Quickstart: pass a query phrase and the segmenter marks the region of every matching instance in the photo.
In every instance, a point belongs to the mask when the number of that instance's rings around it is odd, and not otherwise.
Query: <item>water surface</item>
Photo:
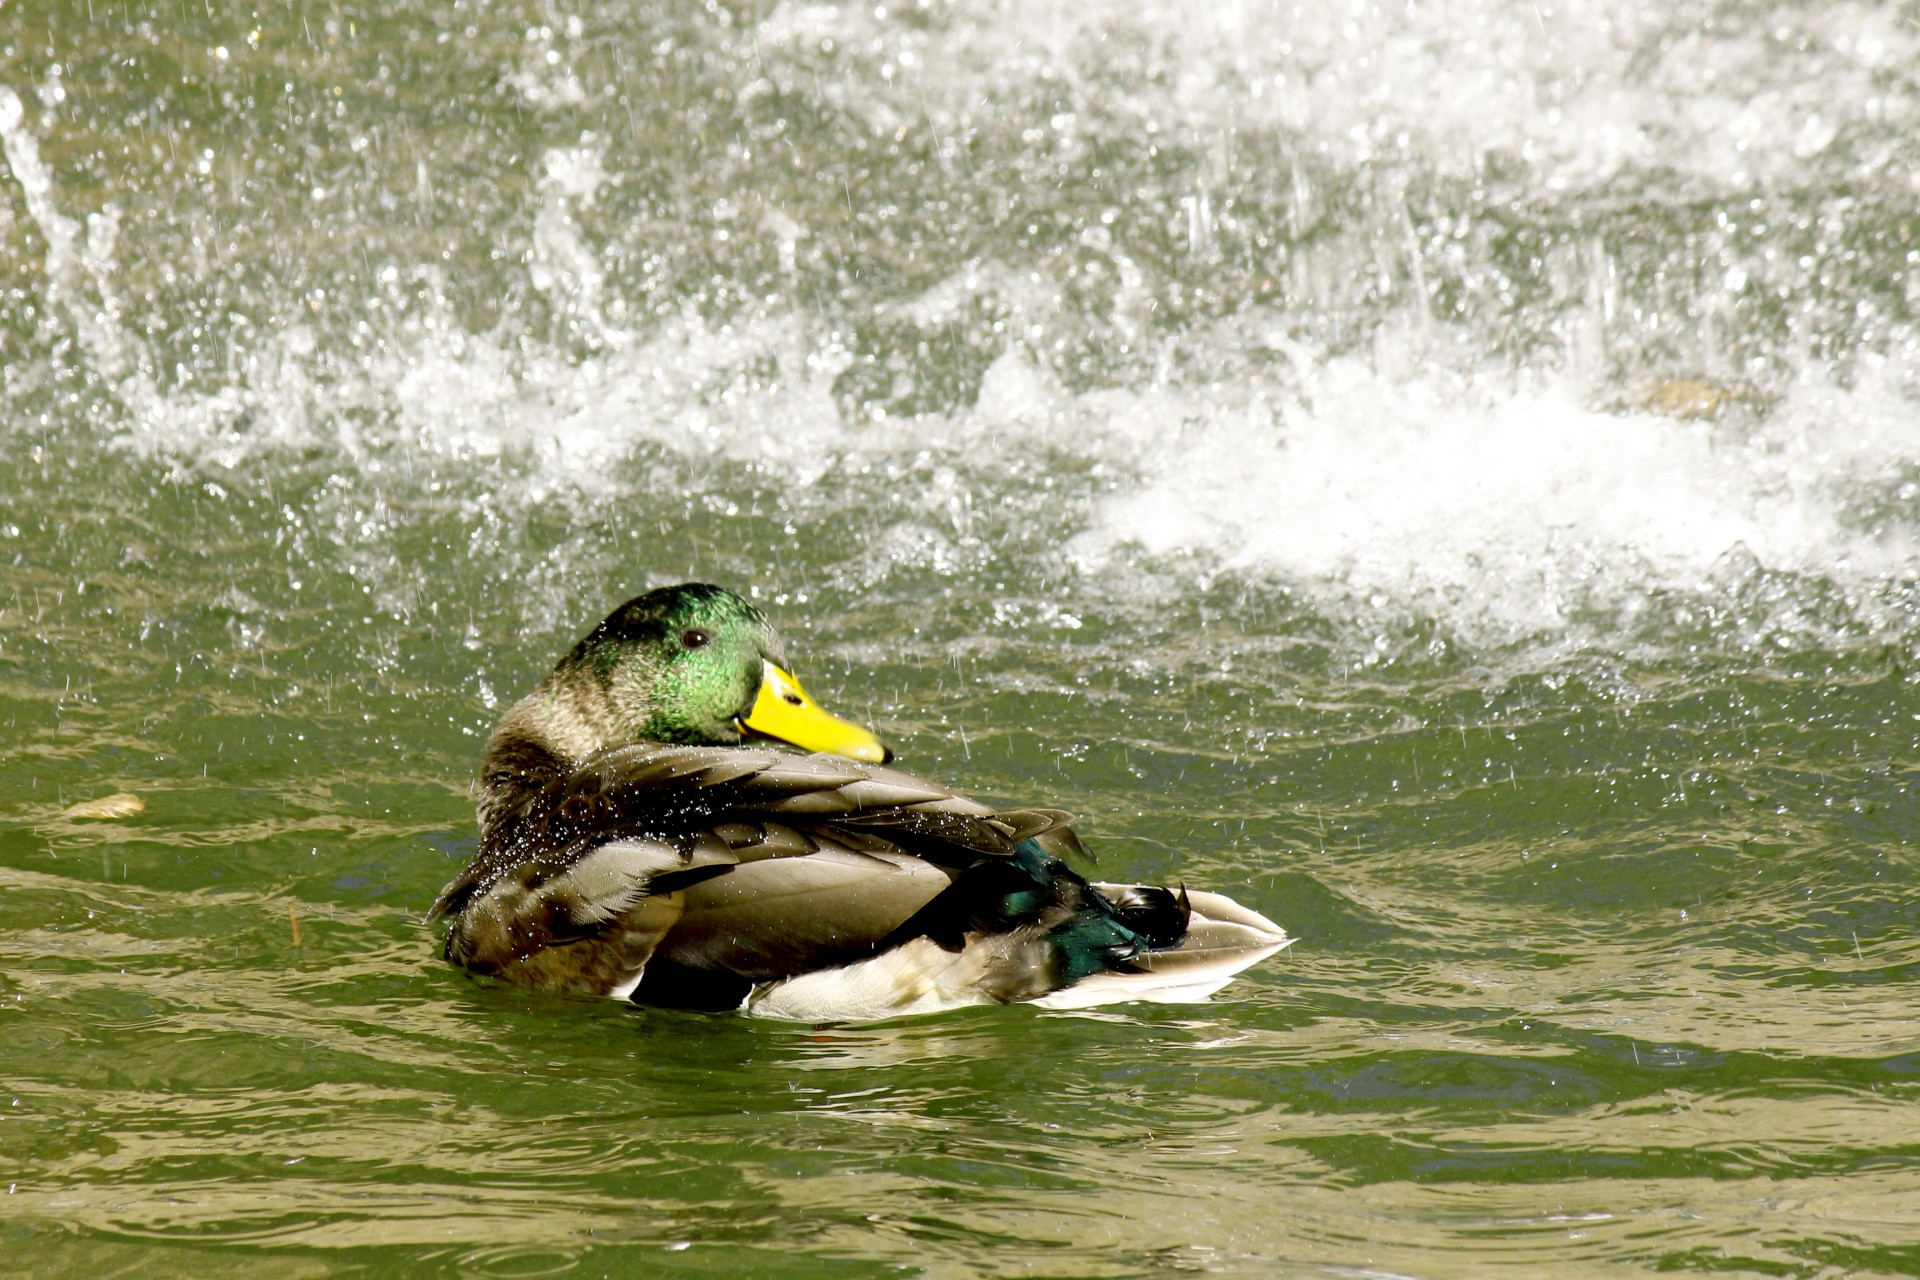
[[[0,1233],[29,1275],[1312,1276],[1908,1275],[1920,1269],[1920,1040],[1912,1012],[1920,727],[1920,26],[1901,4],[1312,3],[1215,6],[406,3],[318,10],[46,1],[0,11]],[[570,1001],[477,984],[443,967],[423,910],[474,847],[469,783],[491,723],[588,626],[631,593],[693,577],[752,592],[787,634],[802,679],[933,777],[1082,814],[1103,876],[1225,889],[1302,938],[1207,1005],[1066,1015],[1003,1008],[876,1026],[797,1026]],[[143,807],[102,819],[71,807],[125,793]]]

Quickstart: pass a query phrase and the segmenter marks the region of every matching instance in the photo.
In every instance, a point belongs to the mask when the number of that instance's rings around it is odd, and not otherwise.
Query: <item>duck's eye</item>
[[[711,636],[705,631],[697,628],[688,630],[680,637],[683,648],[690,650],[702,648],[710,642]]]

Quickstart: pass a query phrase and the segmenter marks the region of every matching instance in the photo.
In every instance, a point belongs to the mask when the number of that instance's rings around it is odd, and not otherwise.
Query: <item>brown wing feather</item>
[[[950,792],[893,770],[877,770],[837,756],[800,756],[778,750],[679,746],[644,742],[600,753],[561,778],[504,798],[489,797],[482,810],[488,817],[478,856],[440,895],[431,916],[459,913],[473,896],[532,858],[564,864],[609,840],[625,838],[675,838],[727,822],[730,817],[783,812],[789,805],[795,818],[825,811],[841,815],[859,814],[858,802],[834,798],[843,788],[873,783],[874,772],[886,775],[873,797],[885,803],[940,801],[972,806]],[[825,797],[811,809],[808,797]]]
[[[477,857],[442,893],[432,914],[454,916],[446,954],[461,965],[549,988],[626,990],[652,954],[695,968],[722,968],[758,982],[863,957],[951,882],[955,872],[985,857],[1006,856],[1025,838],[1051,848],[1078,849],[1064,814],[1051,810],[996,811],[915,775],[827,755],[800,756],[774,749],[690,747],[643,743],[603,752],[559,780],[487,797],[482,809],[489,819]],[[602,853],[615,845],[647,854]]]
[[[632,985],[659,942],[682,914],[683,898],[679,892],[647,894],[648,881],[663,873],[676,873],[684,862],[679,849],[656,842],[614,841],[596,847],[564,866],[545,861],[529,861],[474,893],[457,916],[446,946],[447,958],[473,971],[501,976],[526,985],[596,994]]]
[[[810,855],[755,861],[685,891],[682,912],[658,952],[690,967],[720,969],[759,982],[871,956],[877,944],[951,883],[950,873],[904,853],[886,855],[850,850],[823,839],[820,848]]]

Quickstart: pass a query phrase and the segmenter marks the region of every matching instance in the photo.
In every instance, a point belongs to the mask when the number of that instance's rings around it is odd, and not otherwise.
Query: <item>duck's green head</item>
[[[748,733],[777,739],[811,750],[831,752],[879,764],[891,754],[873,733],[820,709],[788,671],[782,643],[762,612],[734,592],[709,584],[689,583],[648,592],[615,609],[557,665],[551,682],[592,695],[603,711],[611,735],[623,741],[652,741],[694,745],[735,745]]]

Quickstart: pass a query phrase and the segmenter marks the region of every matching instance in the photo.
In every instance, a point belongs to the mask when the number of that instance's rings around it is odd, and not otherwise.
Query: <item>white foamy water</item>
[[[1081,176],[1106,153],[1184,147],[1185,176],[1134,199],[1152,202],[1167,243],[1121,243],[1110,209],[1089,208],[1068,250],[1028,257],[1004,243],[895,296],[847,276],[833,313],[776,294],[727,310],[624,292],[616,263],[652,246],[606,229],[608,205],[632,177],[603,131],[510,158],[525,216],[498,229],[499,290],[539,301],[550,321],[542,333],[462,320],[441,261],[377,263],[301,322],[245,331],[175,378],[125,317],[119,274],[140,266],[114,206],[82,210],[38,144],[59,122],[0,87],[0,129],[14,186],[39,237],[44,325],[65,325],[80,361],[119,398],[118,445],[187,470],[232,470],[316,450],[349,475],[386,457],[485,475],[506,507],[620,501],[687,478],[651,476],[648,458],[677,458],[721,490],[744,470],[781,478],[801,519],[823,519],[884,489],[922,507],[864,554],[913,563],[973,532],[974,497],[1004,491],[1008,466],[1061,475],[1046,566],[1124,594],[1144,571],[1286,583],[1326,600],[1413,611],[1488,640],[1568,629],[1577,618],[1636,615],[1664,592],[1712,597],[1757,574],[1804,578],[1844,596],[1858,626],[1904,634],[1920,517],[1920,346],[1915,254],[1883,250],[1905,285],[1857,303],[1820,266],[1920,185],[1920,167],[1889,167],[1920,137],[1920,28],[1883,5],[1772,12],[1501,2],[1081,6],[960,4],[889,14],[884,7],[782,4],[745,37],[740,100],[781,92],[867,127],[878,146],[929,133],[935,166],[919,199],[970,181],[971,138],[1016,136],[1029,165],[977,179],[1021,184]],[[1674,208],[1752,193],[1796,240],[1797,265],[1750,226],[1742,260],[1674,293],[1634,294],[1618,253],[1580,220],[1612,216],[1609,183],[1637,190],[1678,182]],[[856,330],[878,324],[936,347],[980,307],[1005,315],[976,387],[924,412],[851,407],[842,381],[871,355]],[[1578,280],[1528,284],[1479,240],[1446,238],[1450,212],[1416,211],[1406,180],[1475,179],[1503,164],[1514,205],[1492,211],[1554,246]],[[530,41],[508,78],[529,111],[553,117],[611,102],[583,58],[596,33],[571,17]],[[784,279],[846,228],[802,224],[774,188],[740,195],[742,235],[770,238]],[[1342,279],[1218,315],[1168,311],[1258,250],[1281,280]],[[1636,333],[1624,318],[1664,307],[1699,320],[1695,354],[1619,355]],[[1670,417],[1617,370],[1642,365],[1689,376],[1712,412]],[[1131,360],[1106,377],[1072,377],[1062,336],[1086,331],[1125,345]],[[1644,226],[1678,280],[1698,267],[1700,236],[1663,225],[1657,208]],[[1356,223],[1296,244],[1251,222],[1259,198],[1277,201],[1294,230],[1341,215]],[[1443,278],[1503,302],[1443,322]],[[1536,318],[1551,338],[1514,357],[1506,326]],[[1792,190],[1872,178],[1864,199]],[[1398,194],[1339,207],[1327,189]]]
[[[1920,421],[1904,373],[1882,363],[1847,389],[1811,375],[1776,407],[1763,429],[1734,435],[1705,422],[1586,406],[1561,380],[1489,388],[1436,377],[1386,378],[1359,360],[1336,358],[1312,363],[1299,393],[1242,388],[1242,403],[1191,413],[1140,451],[1133,486],[1100,501],[1073,550],[1083,563],[1101,566],[1135,549],[1160,557],[1190,556],[1203,571],[1236,570],[1431,611],[1472,632],[1524,632],[1564,627],[1578,610],[1631,608],[1657,590],[1715,594],[1750,569],[1808,575],[1860,589],[1908,575],[1916,561],[1912,472],[1920,466]],[[1909,520],[1864,528],[1854,514],[1861,495],[1875,491],[1904,504]]]
[[[1231,139],[1219,138],[1221,166],[1272,163],[1257,136],[1270,131],[1303,152],[1348,168],[1398,156],[1469,171],[1497,152],[1532,163],[1547,190],[1604,181],[1636,167],[1668,167],[1731,188],[1805,181],[1817,174],[1807,164],[1851,133],[1911,129],[1920,123],[1920,98],[1909,69],[1920,64],[1920,31],[1898,5],[1626,5],[1600,0],[1427,0],[1399,3],[1365,0],[1109,4],[1041,0],[1016,7],[976,2],[909,6],[917,21],[897,21],[885,5],[784,3],[755,32],[771,77],[784,88],[807,90],[831,49],[869,70],[860,80],[828,79],[818,91],[884,129],[929,128],[951,139],[1025,109],[1036,96],[1067,106],[1047,118],[1049,140],[1071,150],[1110,137],[1114,126],[1138,130],[1134,143],[1244,132],[1255,138],[1252,149],[1235,157]]]

